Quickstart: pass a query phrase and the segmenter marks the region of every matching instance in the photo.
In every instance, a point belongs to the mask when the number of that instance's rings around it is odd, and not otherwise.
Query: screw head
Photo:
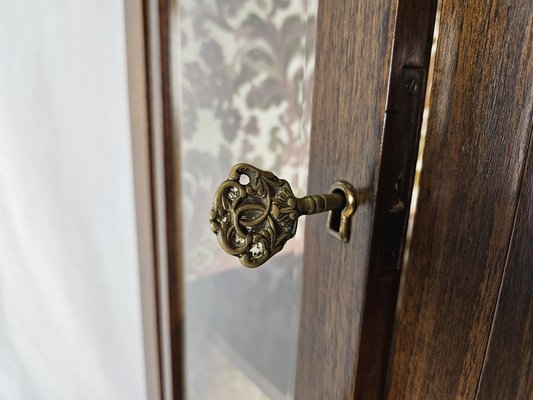
[[[406,92],[408,96],[414,96],[416,93],[418,89],[418,83],[416,79],[412,77],[406,85]]]

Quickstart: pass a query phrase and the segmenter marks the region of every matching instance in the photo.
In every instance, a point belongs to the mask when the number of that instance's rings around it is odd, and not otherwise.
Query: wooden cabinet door
[[[158,298],[159,338],[162,396],[166,398],[225,398],[220,385],[233,386],[232,377],[246,375],[248,392],[232,391],[229,398],[265,395],[269,398],[326,399],[381,398],[384,394],[416,159],[437,0],[221,1],[148,1],[144,2],[145,43],[149,109],[153,234]],[[291,285],[295,262],[287,251],[272,259],[273,264],[252,271],[233,273],[224,254],[208,255],[216,273],[200,279],[188,276],[188,257],[208,233],[207,212],[214,190],[213,179],[222,179],[230,166],[227,148],[213,154],[213,147],[246,133],[239,161],[247,161],[254,153],[256,162],[266,163],[279,146],[284,146],[276,174],[285,169],[298,149],[280,139],[280,131],[291,131],[290,113],[279,117],[279,125],[266,132],[258,128],[263,118],[235,109],[244,102],[250,107],[279,109],[301,78],[299,74],[285,76],[294,66],[292,40],[308,35],[307,23],[298,24],[306,12],[286,14],[302,5],[319,7],[316,25],[315,67],[310,140],[308,194],[327,192],[332,183],[342,178],[356,187],[358,208],[351,224],[351,241],[344,243],[326,233],[325,215],[308,218],[303,255],[303,279]],[[272,337],[291,329],[292,322],[255,305],[270,300],[262,294],[265,288],[287,289],[283,292],[271,291],[274,302],[287,295],[298,294],[301,287],[298,340],[275,342]],[[191,375],[194,363],[210,363],[212,340],[221,352],[216,362],[241,366],[230,374],[218,375],[204,369]],[[234,50],[241,45],[245,37],[262,42],[225,54],[217,43],[224,40]],[[259,154],[254,145],[265,133],[271,139]],[[271,362],[294,353],[294,372],[284,364],[291,361]],[[254,75],[254,66],[273,63],[277,66]],[[244,99],[234,95],[243,85],[250,91]],[[194,140],[194,129],[205,129],[201,140]],[[191,357],[192,341],[203,355]],[[190,307],[195,304],[207,305],[208,313]],[[305,90],[311,85],[300,85],[304,100],[311,97]],[[191,190],[203,195],[187,199]],[[297,102],[290,112],[306,106]],[[194,174],[204,167],[211,173]]]

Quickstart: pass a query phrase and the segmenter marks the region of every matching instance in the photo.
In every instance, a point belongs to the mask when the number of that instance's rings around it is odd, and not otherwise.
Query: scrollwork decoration
[[[271,172],[263,171],[248,164],[238,164],[231,169],[228,179],[221,184],[216,192],[213,207],[210,213],[210,223],[212,231],[216,234],[221,247],[228,253],[238,257],[242,265],[251,268],[258,267],[283,248],[286,242],[295,235],[299,216],[298,201],[287,182],[278,178]],[[245,175],[249,182],[242,184]]]

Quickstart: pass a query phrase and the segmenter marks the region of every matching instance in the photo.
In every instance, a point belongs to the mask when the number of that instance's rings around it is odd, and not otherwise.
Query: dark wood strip
[[[143,0],[146,32],[146,58],[148,74],[148,92],[150,136],[151,166],[154,217],[155,225],[154,230],[158,284],[159,333],[163,398],[178,400],[185,398],[184,357],[184,290],[183,283],[182,240],[180,227],[181,191],[179,168],[180,164],[179,129],[179,118],[174,109],[175,100],[173,96],[179,93],[173,85],[172,74],[172,58],[178,45],[172,42],[173,33],[178,29],[177,2],[173,0]]]
[[[160,53],[162,72],[162,80],[163,142],[164,165],[165,175],[166,234],[168,295],[168,310],[170,326],[170,336],[172,375],[172,398],[176,400],[185,399],[184,313],[185,314],[183,274],[184,270],[182,246],[181,213],[180,147],[179,116],[175,112],[174,106],[176,99],[172,96],[179,93],[173,85],[172,75],[174,51],[178,48],[179,44],[172,41],[173,34],[178,28],[177,2],[170,0],[159,0]]]
[[[435,68],[434,89],[417,212],[414,227],[410,259],[405,273],[389,399],[474,399],[490,331],[511,235],[526,151],[531,131],[531,24],[532,2],[527,0],[443,0],[438,50]]]

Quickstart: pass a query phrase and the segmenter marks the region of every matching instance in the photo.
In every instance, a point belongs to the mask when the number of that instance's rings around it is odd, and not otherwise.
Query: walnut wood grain
[[[370,259],[368,269],[368,280],[366,290],[355,394],[355,399],[373,399],[384,398],[387,382],[392,339],[396,314],[396,306],[402,266],[404,242],[407,228],[419,141],[426,83],[428,74],[437,4],[437,0],[399,0],[396,16],[390,79],[386,111],[385,128],[381,146],[381,157],[379,161],[379,176],[374,214]],[[411,94],[405,80],[407,67],[418,70],[422,77],[420,85],[415,91],[415,96],[419,96],[418,107],[410,109],[407,104]],[[398,247],[389,247],[390,241],[395,242],[396,235],[392,233],[399,222],[403,237]],[[402,211],[391,212],[391,204],[398,199],[402,200],[404,207]],[[409,135],[409,129],[413,129],[413,134]]]
[[[316,59],[308,193],[319,193],[339,178],[345,180],[362,189],[358,196],[358,209],[353,219],[351,240],[347,245],[326,233],[326,218],[322,216],[306,220],[306,235],[295,397],[302,400],[325,399],[352,399],[354,394],[365,290],[367,278],[376,176],[386,100],[395,6],[397,2],[389,0],[340,1],[326,0],[319,3],[317,30]]]
[[[405,272],[389,395],[388,399],[474,399],[478,385],[511,236],[531,129],[532,99],[531,95],[533,64],[531,52],[532,4],[530,0],[443,0],[429,127],[409,261]],[[514,398],[506,396],[485,398]]]
[[[306,223],[306,236],[297,373],[295,396],[298,400],[329,399],[378,398],[384,386],[387,368],[400,272],[393,269],[386,274],[380,274],[378,257],[375,253],[384,216],[390,201],[391,172],[386,161],[386,153],[391,151],[416,153],[416,142],[400,145],[402,132],[393,117],[397,109],[403,68],[407,66],[423,68],[428,67],[436,1],[394,0],[334,1],[319,2],[314,98],[309,180],[309,193],[324,191],[332,182],[342,178],[358,188],[358,209],[353,219],[351,241],[345,244],[327,235],[325,217],[310,218]],[[393,31],[397,37],[391,62]],[[375,200],[378,193],[383,194],[381,202]],[[390,115],[384,124],[386,112]],[[405,199],[408,208],[410,196]],[[414,167],[413,159],[409,168]]]
[[[533,161],[530,142],[529,149],[528,165],[521,188],[519,204],[515,219],[515,224],[501,291],[499,297],[494,323],[482,375],[480,380],[477,398],[481,400],[506,399],[533,399],[533,393]],[[533,127],[533,117],[531,113],[525,122],[529,121],[529,132]],[[532,91],[533,85],[529,87],[529,102],[533,100]],[[529,110],[533,109],[530,104]]]

